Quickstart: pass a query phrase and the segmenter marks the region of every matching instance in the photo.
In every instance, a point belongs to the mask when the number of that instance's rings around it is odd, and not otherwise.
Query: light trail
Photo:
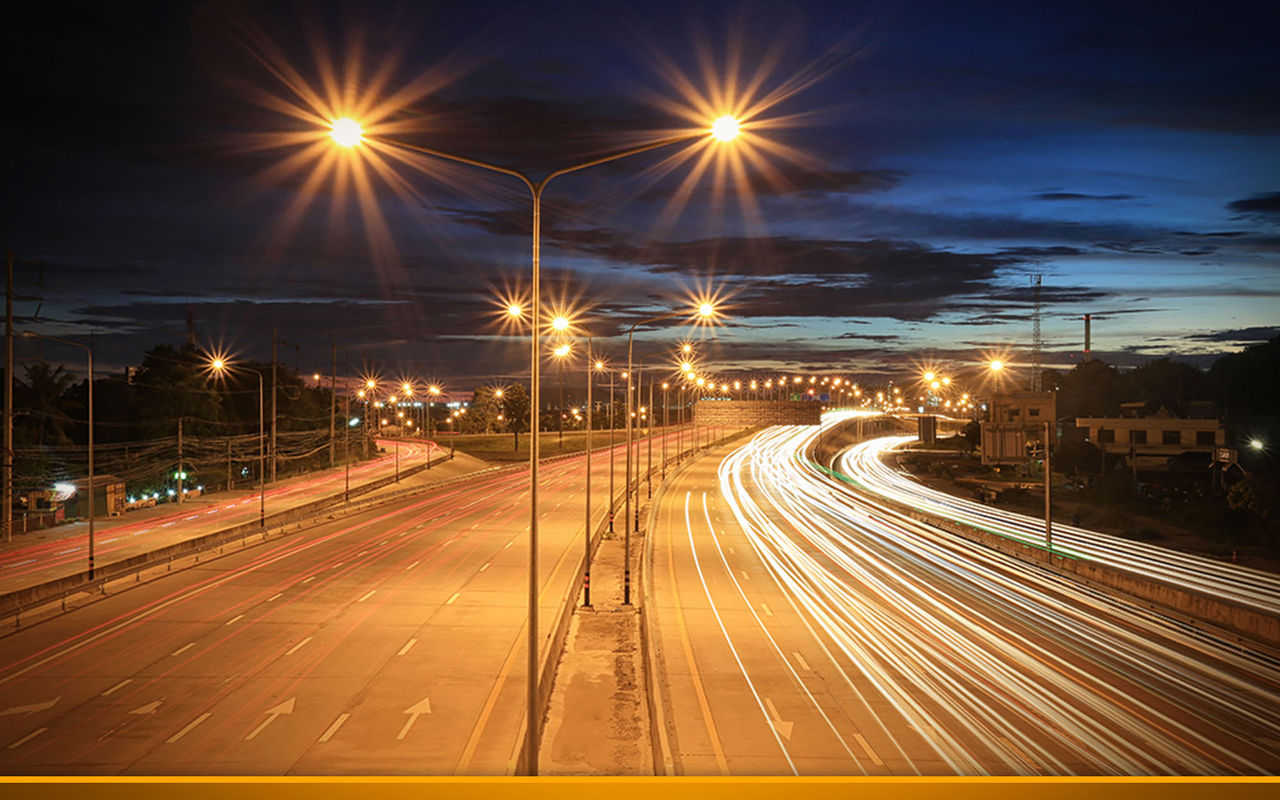
[[[890,770],[966,774],[1269,774],[1280,768],[1280,755],[1270,743],[1280,739],[1280,667],[1267,657],[1187,630],[1172,620],[923,523],[859,495],[809,462],[804,454],[820,431],[791,425],[768,429],[727,457],[719,467],[718,487],[754,555],[773,578],[774,587],[732,581],[730,589],[753,607],[750,593],[781,590],[829,662],[789,676],[806,703],[839,695],[841,707],[823,709],[842,745],[856,733],[839,727],[852,721],[861,735],[874,739]],[[755,613],[723,628],[725,637],[772,636]],[[729,561],[721,547],[730,533],[710,530],[710,543],[696,541],[690,529],[689,548],[714,547],[730,576]],[[1255,603],[1276,602],[1260,581],[1247,592]],[[787,762],[805,763],[793,743]],[[845,771],[862,772],[866,766],[853,759]]]
[[[1053,526],[1053,549],[1196,592],[1200,592],[1280,617],[1280,576],[1214,560],[1055,522]],[[1026,516],[950,495],[924,486],[883,463],[881,455],[915,438],[898,436],[877,438],[852,447],[839,458],[840,471],[860,488],[890,500],[916,508],[925,513],[949,519],[1037,547],[1044,547],[1044,519]]]

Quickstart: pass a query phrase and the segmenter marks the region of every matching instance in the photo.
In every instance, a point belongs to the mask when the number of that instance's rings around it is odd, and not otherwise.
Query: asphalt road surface
[[[528,472],[519,469],[475,478],[247,549],[111,596],[0,638],[0,772],[5,774],[262,775],[337,774],[503,774],[513,771],[524,724],[528,545]],[[543,641],[565,595],[578,599],[584,516],[583,456],[544,464],[540,482],[540,610]],[[596,519],[603,516],[610,459],[598,453],[592,462]],[[621,489],[622,454],[617,455],[617,487]]]
[[[1052,775],[1273,774],[1280,769],[1280,663],[1268,654],[1233,646],[1160,615],[897,514],[824,475],[800,456],[815,428],[770,427],[741,448],[726,448],[667,481],[648,543],[646,609],[660,666],[658,693],[675,770],[678,774],[922,775]]]

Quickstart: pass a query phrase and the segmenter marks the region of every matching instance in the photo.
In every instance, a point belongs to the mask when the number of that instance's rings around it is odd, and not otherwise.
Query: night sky
[[[201,342],[268,359],[273,327],[287,343],[283,357],[306,372],[327,368],[335,339],[343,369],[446,379],[455,388],[528,370],[517,331],[501,326],[499,300],[529,289],[529,199],[517,180],[421,158],[379,159],[322,145],[325,132],[307,119],[364,102],[389,137],[513,167],[534,175],[693,128],[701,110],[748,111],[741,148],[699,139],[556,180],[546,192],[543,263],[547,303],[579,310],[608,354],[623,354],[619,329],[709,292],[725,300],[729,318],[713,334],[676,326],[646,329],[647,348],[688,336],[704,340],[711,369],[819,369],[865,379],[927,363],[964,366],[997,351],[1025,363],[1031,336],[1031,274],[1043,274],[1045,363],[1069,367],[1081,359],[1084,313],[1094,314],[1094,355],[1124,365],[1167,354],[1199,364],[1280,333],[1280,18],[1274,4],[850,2],[778,4],[404,2],[337,4],[33,3],[7,15],[4,220],[17,271],[19,328],[78,338],[95,331],[100,363],[119,369],[157,343],[182,343],[190,314]],[[24,341],[19,359],[36,358],[38,345]]]

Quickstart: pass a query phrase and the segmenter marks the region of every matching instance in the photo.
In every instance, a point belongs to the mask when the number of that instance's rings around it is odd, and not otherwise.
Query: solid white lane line
[[[187,644],[175,651],[170,655],[177,656],[183,653],[189,649],[195,646],[196,642],[192,642]]]
[[[173,736],[166,740],[166,743],[172,744],[175,743],[200,724],[211,716],[211,712],[205,712],[190,723]]]
[[[109,696],[132,681],[130,677],[129,679],[125,679],[101,694],[104,697]]]
[[[36,737],[47,730],[47,727],[41,727],[24,737],[8,745],[6,749],[12,750],[17,748]]]
[[[373,596],[376,592],[376,590],[371,590],[360,598],[357,602],[363,602]]]
[[[286,655],[291,655],[293,654],[304,646],[311,641],[313,637],[308,636],[295,645],[286,652]]]
[[[350,716],[350,713],[341,713],[324,733],[319,738],[319,743],[328,742],[337,731]]]
[[[411,638],[400,650],[397,654],[399,656],[403,656],[409,652],[414,646],[418,640],[415,638]]]
[[[224,626],[230,626],[244,617],[244,614],[240,614],[224,623]]]

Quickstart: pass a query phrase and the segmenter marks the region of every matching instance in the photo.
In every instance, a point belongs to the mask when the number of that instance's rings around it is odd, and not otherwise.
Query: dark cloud
[[[1117,194],[1099,195],[1069,192],[1045,192],[1032,195],[1032,199],[1047,201],[1122,201],[1139,199],[1139,196],[1126,194]]]
[[[862,334],[850,332],[846,332],[831,338],[837,340],[862,340],[876,342],[888,342],[900,340],[902,337],[895,334]]]
[[[1228,209],[1242,216],[1247,216],[1261,219],[1272,222],[1280,222],[1280,192],[1270,192],[1235,201],[1228,204]]]
[[[1198,341],[1242,344],[1257,343],[1268,341],[1280,335],[1280,326],[1256,326],[1245,328],[1231,329],[1198,334],[1187,334],[1184,338],[1189,340]]]

